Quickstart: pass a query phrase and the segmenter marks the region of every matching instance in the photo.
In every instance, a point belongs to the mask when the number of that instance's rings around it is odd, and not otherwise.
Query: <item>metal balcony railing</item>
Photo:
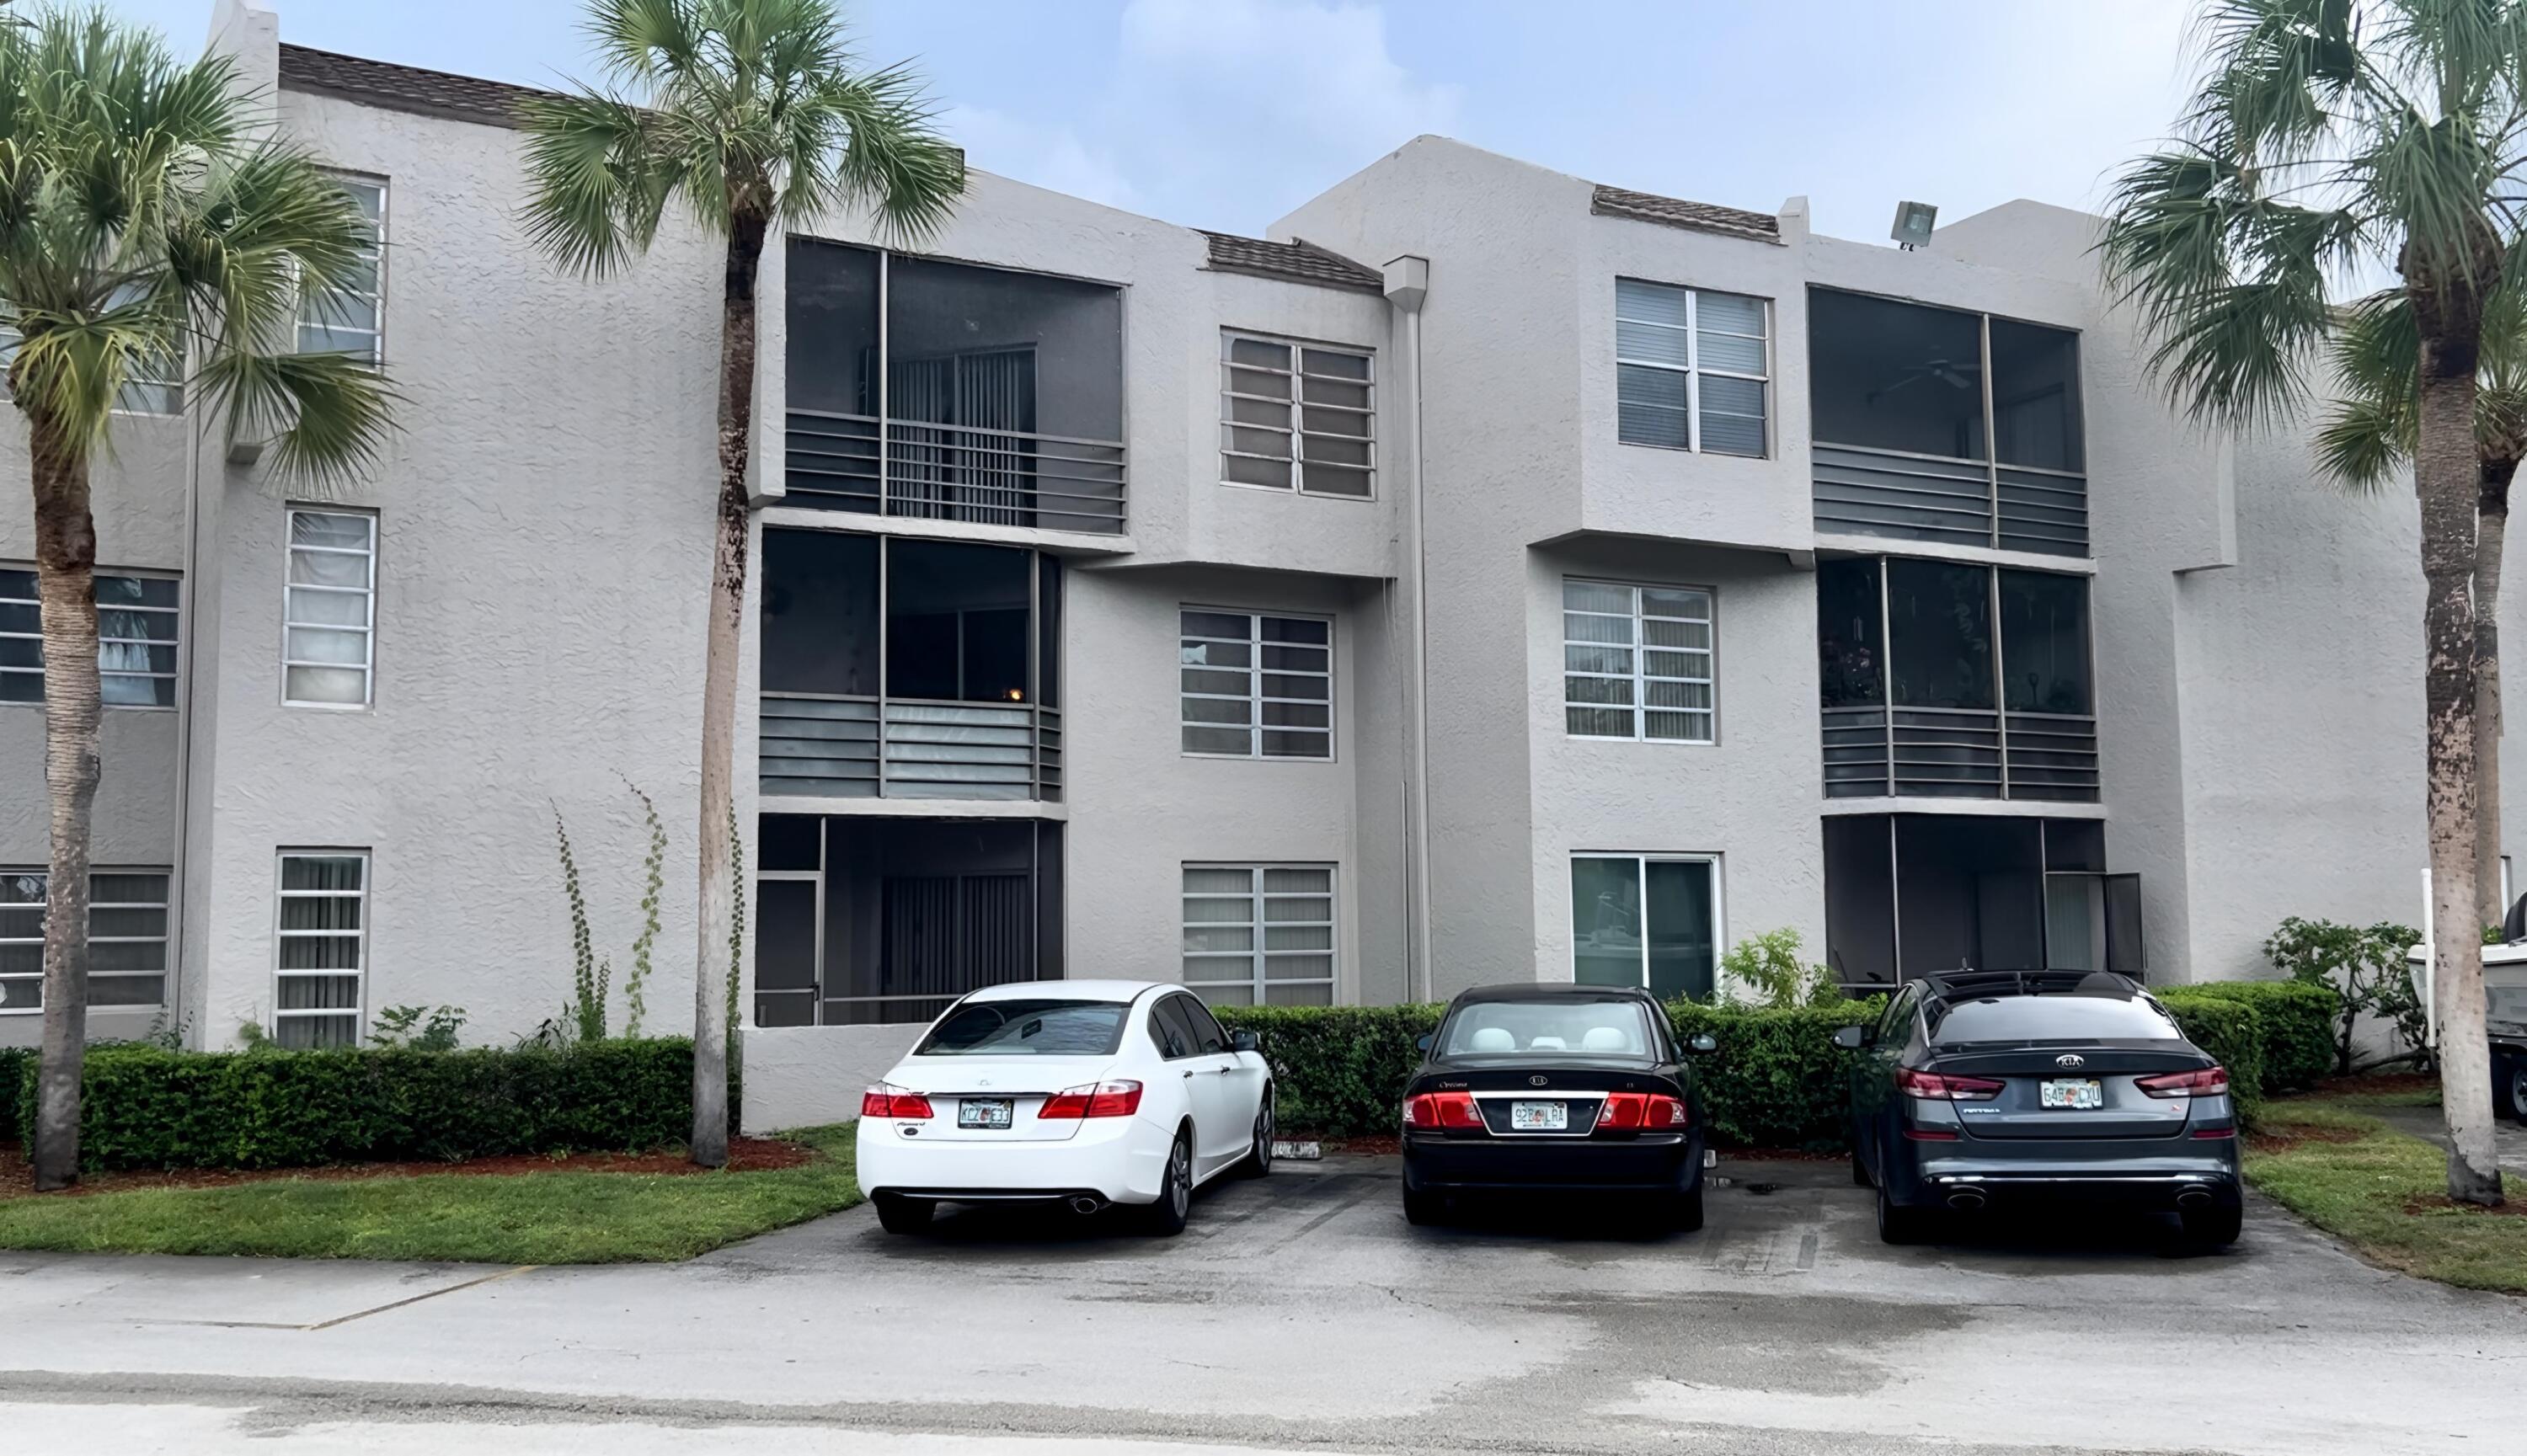
[[[1123,443],[793,409],[786,416],[785,494],[791,504],[859,513],[1119,535],[1125,528],[1126,450]]]
[[[2085,556],[2089,549],[2085,477],[2077,474],[1816,441],[1812,446],[1812,494],[1815,525],[1819,532],[1868,535],[1956,545],[1981,546],[2054,555]]]
[[[1867,707],[1824,710],[1822,717],[1824,785],[1829,798],[1924,796],[2094,802],[2100,797],[2095,721],[2091,716],[1942,709]]]
[[[1049,707],[767,692],[760,695],[759,755],[760,791],[767,795],[1058,801],[1061,796],[1060,712]]]

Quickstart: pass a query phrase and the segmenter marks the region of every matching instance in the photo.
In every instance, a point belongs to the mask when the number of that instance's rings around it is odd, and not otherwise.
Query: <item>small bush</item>
[[[2262,946],[2269,961],[2294,980],[2326,990],[2336,1001],[2333,1031],[2336,1073],[2347,1076],[2353,1069],[2354,1031],[2363,1014],[2385,1017],[2394,1023],[2413,1053],[2427,1056],[2426,1024],[2412,986],[2407,953],[2422,938],[2418,929],[2392,922],[2364,928],[2290,917]]]
[[[1872,1023],[1884,1011],[1882,997],[1779,1008],[1674,1003],[1668,1009],[1680,1040],[1707,1030],[1719,1043],[1714,1053],[1691,1057],[1715,1140],[1724,1144],[1834,1151],[1848,1147],[1851,1122],[1851,1068],[1859,1054],[1834,1047],[1831,1037],[1842,1026]]]
[[[1724,997],[1728,986],[1742,986],[1756,995],[1759,1004],[1775,1008],[1830,1004],[1839,1001],[1842,995],[1831,971],[1824,965],[1805,963],[1798,954],[1802,938],[1795,929],[1782,928],[1740,941],[1729,949],[1722,959]]]
[[[2338,997],[2331,988],[2294,980],[2201,982],[2165,988],[2157,994],[2173,1008],[2180,1003],[2202,998],[2230,999],[2252,1007],[2260,1020],[2263,1084],[2270,1090],[2304,1088],[2333,1072],[2338,1061],[2334,1033]]]
[[[25,1135],[24,1129],[32,1123],[22,1123],[20,1086],[32,1084],[39,1056],[36,1048],[0,1048],[0,1142],[19,1141]]]
[[[1421,1058],[1416,1039],[1435,1029],[1443,1007],[1426,1003],[1380,1007],[1299,1007],[1214,1008],[1218,1019],[1228,1029],[1256,1031],[1273,1071],[1280,1124],[1338,1137],[1396,1132],[1403,1087]]]
[[[292,1167],[374,1160],[455,1160],[503,1154],[643,1149],[678,1144],[690,1132],[691,1045],[686,1039],[660,1038],[581,1043],[562,1049],[421,1051],[403,1047],[282,1052],[174,1052],[141,1044],[102,1045],[88,1051],[82,1081],[81,1164],[85,1168]],[[23,1119],[30,1116],[35,1081],[30,1059],[21,1074],[15,1099]]]
[[[2233,1097],[2243,1117],[2251,1117],[2266,1091],[2264,1020],[2254,1004],[2218,994],[2204,994],[2198,985],[2165,987],[2152,992],[2174,1017],[2187,1039],[2219,1062],[2229,1075]]]

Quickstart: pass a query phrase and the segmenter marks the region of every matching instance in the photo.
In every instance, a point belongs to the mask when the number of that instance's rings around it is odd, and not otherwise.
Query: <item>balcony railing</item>
[[[1050,707],[765,692],[760,697],[759,755],[760,791],[766,795],[1057,801],[1061,796],[1060,713]]]
[[[1815,523],[1819,532],[1856,534],[2070,556],[2089,554],[2085,477],[2077,474],[1820,442],[1812,446],[1812,488]]]
[[[791,504],[859,513],[1119,535],[1125,528],[1126,452],[1123,443],[793,409],[786,416],[786,497]]]
[[[1825,791],[1831,798],[1912,796],[2095,802],[2100,797],[2095,719],[2089,716],[1945,709],[1871,707],[1824,710],[1822,728]]]

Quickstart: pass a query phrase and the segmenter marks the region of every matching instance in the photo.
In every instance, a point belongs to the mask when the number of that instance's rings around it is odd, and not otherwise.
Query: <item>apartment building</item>
[[[1218,1003],[1395,1002],[1499,979],[1586,979],[1708,995],[1728,943],[1785,926],[1855,985],[1961,964],[2125,968],[2160,981],[2249,974],[2283,915],[2415,918],[2421,897],[2419,590],[2409,501],[2350,498],[2313,478],[2296,443],[2218,439],[2169,415],[2094,277],[2089,217],[2022,202],[1949,224],[1917,250],[1811,235],[1802,199],[1763,213],[1626,191],[1421,136],[1250,238],[1203,233],[979,173],[954,223],[915,252],[846,217],[796,231],[766,257],[752,621],[746,651],[737,834],[752,885],[743,976],[749,1128],[836,1118],[945,1000],[982,983],[1060,974],[1182,979]],[[469,1042],[529,1033],[568,995],[572,942],[556,832],[565,828],[620,1004],[639,926],[645,793],[671,838],[646,1027],[680,1028],[693,992],[691,892],[718,318],[716,247],[688,228],[602,285],[562,276],[525,245],[516,87],[291,46],[269,9],[220,0],[211,40],[373,208],[381,240],[374,288],[310,309],[307,347],[372,349],[405,397],[401,431],[376,480],[344,500],[295,498],[171,385],[136,392],[96,481],[107,696],[97,825],[95,1032],[230,1046],[248,1025],[296,1046],[356,1042],[389,1006],[463,1006]],[[45,834],[27,511],[0,512],[0,1043],[35,1039]]]

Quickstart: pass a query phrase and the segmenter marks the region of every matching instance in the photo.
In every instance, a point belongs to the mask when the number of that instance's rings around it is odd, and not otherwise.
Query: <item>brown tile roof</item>
[[[519,102],[550,92],[492,80],[386,63],[285,43],[280,46],[280,80],[284,88],[329,94],[384,108],[499,126],[520,126]]]
[[[1777,216],[1631,191],[1600,184],[1595,185],[1591,213],[1777,243],[1780,241],[1779,222]]]
[[[1383,293],[1384,277],[1378,271],[1303,240],[1285,243],[1205,231],[1208,247],[1207,268],[1216,271],[1240,273],[1313,284]]]

